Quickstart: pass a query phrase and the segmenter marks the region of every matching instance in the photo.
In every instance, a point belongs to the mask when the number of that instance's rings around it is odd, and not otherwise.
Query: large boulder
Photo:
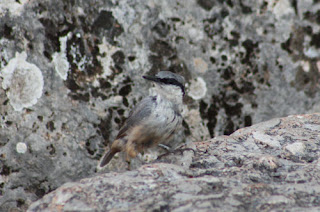
[[[136,170],[119,173],[114,172],[98,175],[94,177],[83,179],[78,182],[67,183],[31,205],[28,211],[107,211],[111,210],[118,211],[275,211],[318,211],[320,207],[320,188],[319,184],[320,174],[320,114],[313,114],[309,115],[301,115],[275,119],[238,130],[229,136],[220,136],[208,141],[192,143],[187,147],[193,148],[195,152],[186,150],[182,155],[177,154],[162,158],[163,162],[156,162],[144,165]]]
[[[320,111],[319,79],[320,62],[319,1],[313,0],[298,1],[292,0],[271,1],[244,0],[240,1],[190,0],[181,1],[177,0],[73,0],[67,1],[45,0],[0,0],[0,211],[25,210],[33,202],[65,183],[91,176],[97,173],[96,166],[106,147],[113,140],[131,108],[147,94],[151,85],[140,78],[144,74],[154,74],[161,70],[173,71],[185,76],[187,88],[185,100],[183,128],[170,145],[174,148],[182,143],[202,141],[221,135],[229,135],[238,129],[267,120],[292,114],[304,114]],[[159,155],[158,150],[143,158],[150,162]],[[303,148],[302,144],[293,144],[288,150]],[[122,170],[127,169],[117,162],[112,162]],[[268,144],[279,145],[271,140]],[[138,163],[130,169],[139,168]]]

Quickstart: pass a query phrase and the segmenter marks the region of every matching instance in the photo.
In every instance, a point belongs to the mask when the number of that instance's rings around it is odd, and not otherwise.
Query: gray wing
[[[156,103],[156,96],[149,96],[141,100],[132,110],[129,115],[129,116],[120,130],[118,134],[116,139],[118,139],[126,135],[127,131],[131,128],[141,123],[141,121],[147,117],[149,117],[151,113],[153,107],[155,107]]]

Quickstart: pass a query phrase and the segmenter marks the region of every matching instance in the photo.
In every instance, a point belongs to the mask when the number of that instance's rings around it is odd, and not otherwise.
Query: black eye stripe
[[[168,84],[175,85],[180,87],[183,93],[184,96],[185,94],[185,90],[183,84],[182,84],[176,80],[171,78],[170,79],[168,78],[159,78],[159,80],[158,78],[159,82],[166,84]]]
[[[179,86],[182,84],[177,81],[178,80],[173,79],[169,78],[171,79],[166,78],[162,78],[162,80],[160,77],[159,81],[165,84],[170,84]]]

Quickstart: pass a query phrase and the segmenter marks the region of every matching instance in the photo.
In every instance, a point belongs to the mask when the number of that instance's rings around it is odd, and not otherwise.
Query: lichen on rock
[[[30,63],[26,61],[27,55],[24,51],[21,53],[16,53],[15,58],[11,59],[6,67],[1,70],[0,75],[3,79],[2,86],[3,89],[7,90],[6,94],[9,99],[12,106],[16,111],[20,111],[24,108],[30,107],[37,103],[38,99],[41,97],[44,83],[42,74],[40,69],[34,64]]]

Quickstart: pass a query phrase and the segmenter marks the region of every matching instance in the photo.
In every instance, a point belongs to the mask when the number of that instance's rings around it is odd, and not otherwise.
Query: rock
[[[295,114],[312,113],[320,111],[319,72],[320,66],[319,1],[286,1],[227,1],[205,0],[182,1],[128,0],[117,1],[113,0],[60,1],[48,0],[0,0],[0,211],[26,210],[30,204],[64,184],[95,175],[98,171],[96,167],[104,151],[113,139],[132,108],[140,99],[148,94],[151,86],[140,77],[145,74],[154,74],[163,69],[183,74],[187,82],[183,126],[169,146],[173,148],[191,142],[201,142],[220,135],[229,135],[240,129],[239,133],[244,134],[248,126],[271,119],[275,120],[256,126],[261,128],[273,125],[276,130],[280,119],[272,119]],[[240,150],[260,153],[264,150],[261,160],[257,158],[251,163],[256,169],[268,172],[281,170],[283,163],[279,158],[302,163],[312,163],[317,160],[316,154],[318,147],[316,143],[300,140],[305,146],[294,145],[295,141],[279,132],[266,134],[258,129],[238,139],[235,133],[228,149],[234,145]],[[222,162],[218,154],[205,160],[199,159],[194,163],[205,168],[227,166],[236,168],[245,162],[246,156],[241,154],[229,155],[229,159]],[[129,164],[132,170],[155,160],[162,151],[155,147]],[[129,165],[122,161],[120,153],[107,171],[126,171]],[[191,157],[181,161],[170,154],[166,158],[167,162],[188,167]],[[252,172],[246,177],[264,183],[265,176]],[[292,174],[288,182],[298,182],[310,179],[299,172],[296,180]],[[318,125],[303,123],[308,131],[320,130]],[[298,132],[301,125],[294,123]],[[238,200],[233,200],[232,205],[239,204]],[[235,145],[240,139],[242,146]]]
[[[282,211],[296,211],[303,210],[314,211],[319,210],[319,201],[320,189],[318,179],[320,175],[319,161],[320,149],[310,149],[310,144],[320,145],[319,128],[320,114],[309,114],[276,119],[272,121],[278,125],[274,126],[267,123],[262,123],[240,130],[229,136],[223,136],[204,142],[191,143],[190,147],[195,149],[195,154],[191,151],[187,151],[182,154],[169,154],[177,160],[170,164],[166,155],[161,161],[146,164],[135,170],[121,173],[111,172],[80,180],[79,182],[67,183],[31,205],[28,210],[29,212],[42,211],[80,211],[84,210],[95,211],[152,211],[156,210],[179,211],[269,211],[277,210]],[[290,150],[297,153],[303,145],[305,157],[314,159],[298,161],[282,156],[282,151]],[[264,136],[279,142],[281,147],[275,149],[268,145],[261,145],[259,141]],[[184,167],[180,161],[187,161],[191,161]],[[262,136],[258,138],[251,136],[258,133]]]
[[[285,148],[290,154],[295,155],[303,155],[304,151],[305,151],[305,147],[304,143],[300,142],[296,142],[292,144],[288,144]]]
[[[254,132],[252,133],[253,139],[254,139],[258,142],[269,146],[274,148],[278,148],[281,147],[279,140],[281,140],[277,137],[278,138],[274,138],[270,136],[263,134],[262,134],[258,132]]]

